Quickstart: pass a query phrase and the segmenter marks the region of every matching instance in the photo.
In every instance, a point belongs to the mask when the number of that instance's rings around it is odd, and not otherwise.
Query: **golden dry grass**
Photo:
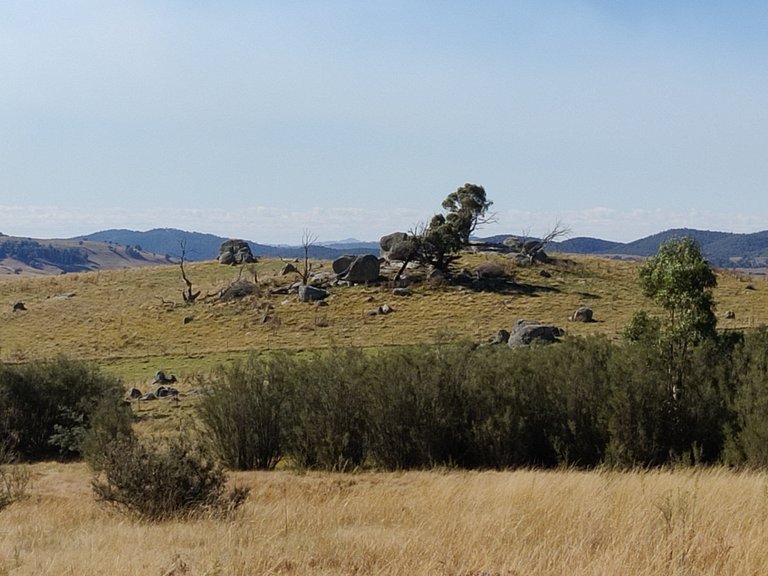
[[[366,473],[350,475],[279,472],[235,474],[234,482],[252,487],[251,496],[233,520],[204,519],[147,524],[96,504],[90,494],[88,472],[83,465],[42,464],[32,466],[35,481],[29,498],[0,512],[0,575],[156,575],[357,574],[474,576],[487,575],[758,575],[768,573],[768,477],[765,473],[728,471],[724,469],[632,472],[589,472],[559,471]]]
[[[387,286],[334,288],[325,308],[298,302],[295,296],[270,295],[267,287],[287,280],[275,276],[282,262],[265,260],[254,267],[264,288],[261,295],[230,303],[199,302],[192,306],[181,306],[182,280],[177,266],[170,266],[45,277],[0,277],[0,361],[25,361],[63,354],[75,358],[94,359],[123,376],[128,383],[143,382],[161,367],[185,379],[247,352],[279,349],[302,350],[333,346],[379,347],[456,338],[482,342],[501,328],[510,328],[520,317],[563,325],[570,334],[619,334],[634,311],[642,307],[654,309],[637,287],[637,263],[586,257],[566,257],[552,265],[516,268],[509,260],[497,256],[469,255],[460,264],[471,268],[485,261],[499,259],[529,293],[478,292],[464,287],[415,287],[411,298],[397,298]],[[768,283],[721,272],[716,293],[722,328],[741,328],[768,323]],[[204,294],[217,292],[236,278],[239,270],[211,262],[188,264],[188,275]],[[589,324],[567,322],[571,313],[583,303],[593,308],[597,322]],[[396,311],[386,316],[368,316],[365,312],[388,302]],[[12,312],[12,303],[21,300],[27,304],[27,312]],[[726,309],[735,311],[735,320],[723,319]],[[330,268],[327,263],[315,263],[315,268]],[[270,306],[269,319],[264,321],[266,306]],[[549,278],[539,275],[543,269],[551,274]]]

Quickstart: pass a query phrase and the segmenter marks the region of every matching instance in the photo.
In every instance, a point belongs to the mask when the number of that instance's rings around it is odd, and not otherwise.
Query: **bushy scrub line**
[[[340,349],[306,355],[277,354],[266,357],[255,356],[222,372],[199,404],[199,417],[214,447],[227,466],[236,469],[272,469],[282,460],[299,467],[330,470],[350,470],[362,466],[390,470],[413,469],[441,466],[468,468],[634,466],[653,466],[686,463],[768,464],[768,330],[745,334],[726,334],[694,347],[686,358],[684,386],[671,383],[669,359],[650,338],[616,342],[600,337],[566,339],[562,344],[518,349],[456,345],[401,347],[371,354],[355,349]]]
[[[236,509],[246,498],[248,491],[238,488],[225,491],[227,478],[215,454],[194,436],[140,441],[133,432],[131,410],[122,402],[123,388],[119,380],[105,375],[94,365],[64,358],[51,361],[21,365],[0,365],[0,510],[23,496],[30,478],[26,469],[12,460],[30,461],[51,458],[85,458],[94,471],[93,488],[96,498],[119,509],[149,520],[161,520],[174,517],[186,517],[203,513],[221,515]]]

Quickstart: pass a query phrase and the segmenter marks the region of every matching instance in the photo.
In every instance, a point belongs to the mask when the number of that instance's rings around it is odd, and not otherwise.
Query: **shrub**
[[[341,471],[350,470],[361,465],[365,458],[367,400],[366,395],[370,371],[370,360],[358,349],[348,348],[316,353],[307,358],[294,357],[291,367],[293,392],[287,417],[288,447],[294,464],[300,467]]]
[[[236,488],[225,495],[226,476],[222,469],[201,445],[181,437],[177,437],[152,445],[134,440],[115,441],[108,446],[101,463],[102,467],[91,484],[98,499],[149,520],[163,520],[178,517],[187,517],[205,513],[220,514],[232,511],[244,501],[248,493],[246,489]]]
[[[730,427],[731,435],[726,441],[725,458],[728,463],[763,467],[768,465],[768,327],[762,327],[756,331],[746,335],[743,345],[736,356],[736,367],[739,383],[733,403],[734,420]]]
[[[91,415],[102,400],[118,401],[123,392],[120,382],[117,378],[104,375],[94,366],[84,362],[60,358],[55,360],[16,366],[0,365],[0,435],[10,439],[17,454],[25,459],[42,459],[56,456],[65,457],[75,457],[80,455],[81,445],[90,424]]]
[[[277,355],[267,359],[253,355],[244,362],[222,370],[220,377],[198,404],[197,411],[214,449],[226,466],[237,470],[258,469],[273,469],[283,457],[285,448],[284,443],[285,411],[291,396],[295,359],[286,355]]]

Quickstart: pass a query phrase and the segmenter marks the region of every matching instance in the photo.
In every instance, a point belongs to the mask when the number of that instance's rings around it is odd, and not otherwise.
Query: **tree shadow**
[[[458,276],[452,279],[452,284],[464,287],[472,290],[476,292],[487,292],[508,295],[516,295],[535,296],[546,293],[558,293],[562,291],[555,287],[542,285],[519,283],[508,277],[482,278],[472,278],[465,276]]]

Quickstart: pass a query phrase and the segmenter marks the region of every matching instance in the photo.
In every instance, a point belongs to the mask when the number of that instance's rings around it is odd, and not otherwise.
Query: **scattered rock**
[[[171,387],[159,386],[153,394],[158,398],[162,398],[172,396],[177,396],[180,394],[176,388]]]
[[[394,308],[393,308],[387,304],[382,305],[377,308],[368,310],[366,313],[368,316],[385,315],[389,314],[394,312]]]
[[[188,324],[193,321],[193,317],[191,316],[185,316],[182,321],[182,322],[184,325]]]
[[[489,343],[493,345],[504,344],[508,343],[510,337],[510,333],[504,329],[500,329],[492,338],[491,336]]]
[[[281,271],[281,275],[288,275],[294,273],[298,273],[298,269],[296,267],[293,263],[287,263],[282,269]]]
[[[150,392],[150,393],[145,394],[138,399],[141,401],[152,401],[157,400],[157,398],[155,394]]]
[[[586,306],[580,306],[571,316],[571,321],[582,322],[588,323],[589,322],[593,322],[593,310]]]
[[[474,276],[479,279],[494,278],[502,278],[506,276],[506,272],[503,266],[495,262],[486,262],[476,267],[474,271]]]
[[[540,343],[554,343],[564,334],[563,330],[555,326],[540,323],[535,321],[519,320],[514,327],[509,337],[508,344],[511,347],[529,345],[535,342]]]
[[[539,273],[540,276],[544,278],[551,278],[551,273],[546,270],[544,270],[542,269]]]
[[[219,292],[219,300],[225,301],[229,301],[253,295],[258,292],[258,286],[253,282],[243,279],[239,279],[234,282]]]
[[[726,319],[735,319],[736,317],[735,312],[731,310],[727,310],[729,311],[726,311],[725,316]]]
[[[170,375],[168,378],[164,372],[161,370],[156,373],[154,378],[152,382],[153,385],[158,384],[162,384],[160,385],[175,383],[178,381],[175,375]]]
[[[24,302],[20,301],[17,301],[13,306],[13,312],[20,311],[26,311],[27,309],[25,306]]]
[[[298,288],[298,297],[301,302],[313,302],[325,299],[330,295],[326,290],[312,286],[306,285],[300,285]]]
[[[143,394],[142,393],[138,388],[134,387],[130,388],[126,394],[126,398],[132,399],[136,399],[141,398]]]
[[[412,295],[412,292],[407,288],[402,287],[398,287],[393,289],[393,295],[403,297],[407,297]]]

